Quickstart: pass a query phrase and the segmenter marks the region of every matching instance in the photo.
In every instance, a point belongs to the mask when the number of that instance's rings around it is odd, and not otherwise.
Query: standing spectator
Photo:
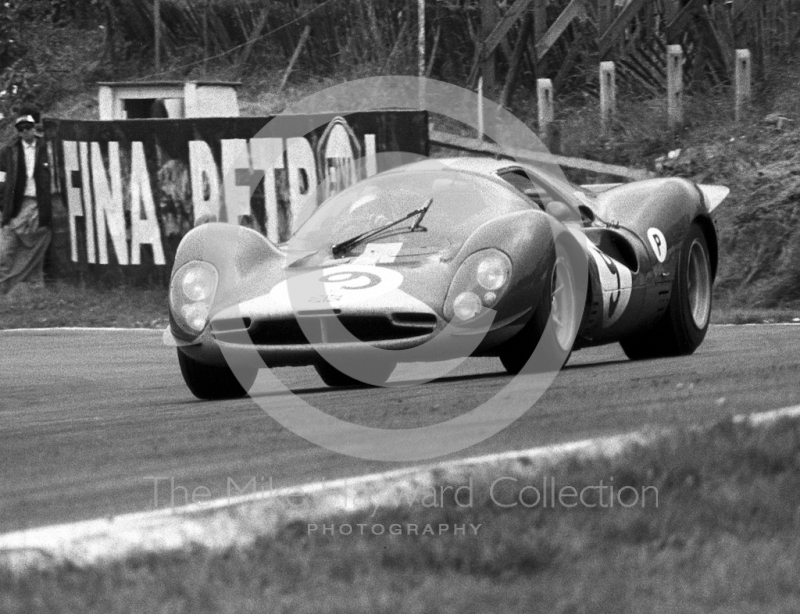
[[[43,264],[47,248],[51,239],[50,223],[52,210],[50,188],[50,172],[47,151],[43,138],[35,133],[35,119],[30,113],[19,116],[14,124],[19,136],[0,152],[1,215],[0,220],[0,295],[8,293],[18,282],[27,282],[40,287],[43,283]]]

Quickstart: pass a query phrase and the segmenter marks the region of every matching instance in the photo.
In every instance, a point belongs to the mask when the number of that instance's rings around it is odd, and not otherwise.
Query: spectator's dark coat
[[[19,213],[25,190],[25,185],[27,177],[21,138],[17,137],[14,141],[0,152],[0,170],[6,173],[5,183],[0,185],[2,192],[0,226],[4,226]],[[36,185],[37,201],[39,217],[39,225],[43,227],[49,227],[52,219],[51,178],[46,146],[42,138],[36,136],[36,147],[35,166],[33,178]]]

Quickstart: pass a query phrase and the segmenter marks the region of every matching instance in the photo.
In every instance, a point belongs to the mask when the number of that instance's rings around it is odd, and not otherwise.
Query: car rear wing
[[[707,205],[709,212],[713,211],[729,194],[730,190],[728,187],[719,185],[713,185],[699,184],[698,186],[703,195]]]
[[[703,196],[707,206],[710,213],[730,194],[730,190],[727,186],[706,184],[697,184]],[[622,183],[601,183],[599,184],[583,184],[579,187],[597,194],[605,192],[617,187],[628,184]]]

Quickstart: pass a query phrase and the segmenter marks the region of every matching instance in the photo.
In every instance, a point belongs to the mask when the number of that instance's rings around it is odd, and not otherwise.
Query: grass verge
[[[723,307],[715,308],[712,314],[712,323],[719,324],[790,323],[800,323],[800,305],[794,308],[790,307],[770,309],[754,308],[730,307]]]
[[[728,420],[705,430],[680,430],[645,446],[636,446],[613,458],[566,461],[514,481],[481,473],[472,482],[441,484],[432,494],[422,492],[418,500],[398,502],[398,507],[335,516],[325,520],[333,535],[296,521],[250,547],[218,553],[201,550],[178,555],[146,556],[100,568],[79,569],[66,567],[15,577],[0,571],[0,610],[7,612],[321,612],[607,612],[793,612],[800,595],[796,572],[800,564],[800,541],[797,530],[800,495],[800,420],[786,419],[762,427]],[[536,499],[532,487],[548,491],[546,479],[562,494],[569,488],[584,494],[582,505],[567,497],[528,507],[519,503],[520,492],[529,506]],[[454,531],[461,524],[467,528],[463,536]],[[353,527],[350,535],[342,535],[343,526]],[[401,533],[391,534],[391,526],[401,527]],[[434,535],[420,534],[429,525]]]
[[[130,287],[112,288],[102,288],[57,281],[38,288],[30,287],[26,284],[19,284],[7,296],[0,296],[0,329],[23,328],[84,326],[93,327],[134,327],[165,328],[168,323],[168,290],[159,288],[154,289]]]

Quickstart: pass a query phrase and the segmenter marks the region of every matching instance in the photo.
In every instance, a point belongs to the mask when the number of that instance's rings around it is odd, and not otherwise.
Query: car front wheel
[[[542,364],[530,364],[526,369],[533,372],[559,369],[567,362],[581,321],[582,309],[578,299],[577,280],[570,256],[567,251],[559,249],[547,284],[535,312],[523,330],[505,344],[499,356],[503,365],[509,374],[517,374],[526,366],[538,345],[544,345],[541,355],[545,358]]]
[[[216,400],[240,398],[246,396],[249,389],[255,379],[257,370],[243,374],[246,389],[227,365],[222,366],[208,365],[192,359],[178,348],[178,359],[182,375],[187,386],[194,396],[203,400]]]

